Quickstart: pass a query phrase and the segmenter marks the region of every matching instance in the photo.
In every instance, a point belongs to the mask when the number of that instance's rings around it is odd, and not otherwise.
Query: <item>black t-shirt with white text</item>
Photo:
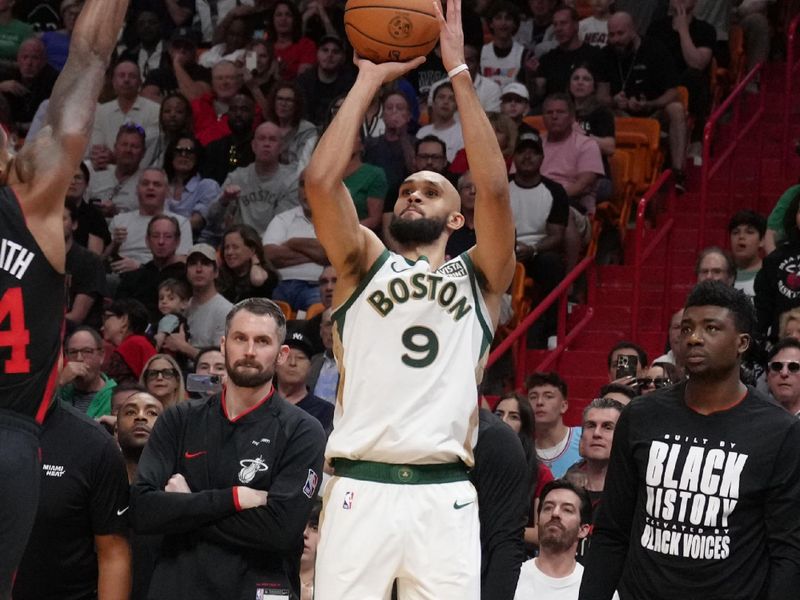
[[[752,387],[732,408],[703,416],[685,405],[685,383],[636,399],[623,411],[616,428],[602,502],[596,516],[579,600],[610,600],[616,588],[622,599],[787,600],[796,598],[800,584],[800,421]]]
[[[602,51],[606,58],[611,92],[612,96],[623,90],[628,98],[638,98],[642,96],[647,100],[656,99],[669,89],[678,86],[678,76],[674,62],[667,50],[658,40],[651,38],[643,38],[638,49],[624,56],[619,56],[612,46],[606,46]]]

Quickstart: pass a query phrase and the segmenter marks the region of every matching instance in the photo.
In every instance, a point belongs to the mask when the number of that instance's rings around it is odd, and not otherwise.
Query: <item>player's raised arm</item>
[[[515,262],[514,249],[514,224],[509,198],[507,170],[493,129],[478,99],[468,69],[451,77],[459,113],[466,152],[476,190],[475,218],[476,246],[470,251],[473,262],[486,279],[487,293],[501,295],[506,291],[512,280]],[[432,0],[438,15],[440,24],[440,47],[444,67],[449,73],[461,65],[465,65],[463,33],[461,23],[461,0],[447,0],[447,17],[442,16],[438,0]]]
[[[305,172],[305,188],[318,238],[339,275],[340,280],[359,276],[379,254],[383,248],[378,239],[368,230],[360,226],[356,211],[351,197],[343,182],[345,170],[353,151],[355,142],[368,107],[383,83],[394,80],[425,61],[422,57],[406,63],[385,63],[377,65],[369,61],[357,58],[356,63],[359,69],[358,77],[332,122],[322,137]]]
[[[84,153],[91,131],[97,101],[110,57],[115,47],[128,8],[128,0],[87,0],[84,4],[72,34],[67,62],[56,82],[51,95],[45,126],[32,145],[26,145],[17,158],[15,171],[9,174],[9,184],[28,185],[30,193],[22,195],[22,201],[28,200],[28,206],[24,207],[26,214],[57,212],[60,220],[65,192]]]

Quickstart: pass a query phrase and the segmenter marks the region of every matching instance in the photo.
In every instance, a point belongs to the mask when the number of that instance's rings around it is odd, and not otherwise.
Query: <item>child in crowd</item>
[[[592,15],[581,20],[579,24],[579,36],[581,40],[591,45],[599,47],[605,47],[607,43],[608,31],[608,20],[611,15],[613,0],[591,0],[591,4],[593,11]]]
[[[160,352],[164,341],[168,335],[179,330],[182,325],[187,334],[187,340],[189,339],[187,322],[184,314],[192,293],[187,281],[171,278],[163,281],[158,288],[158,309],[162,317],[159,321],[155,335],[156,349]]]

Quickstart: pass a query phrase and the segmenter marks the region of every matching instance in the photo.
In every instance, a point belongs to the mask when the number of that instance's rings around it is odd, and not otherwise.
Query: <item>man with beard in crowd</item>
[[[286,333],[285,317],[277,305],[268,299],[250,298],[235,305],[228,314],[221,349],[226,361],[227,380],[222,392],[207,400],[188,401],[172,406],[159,417],[141,457],[131,499],[131,514],[137,533],[164,533],[162,549],[148,592],[152,598],[191,597],[197,599],[260,597],[267,595],[286,596],[299,593],[299,560],[303,545],[303,531],[320,481],[325,437],[320,422],[274,393],[273,381],[276,365],[285,361],[289,350],[283,343]]]

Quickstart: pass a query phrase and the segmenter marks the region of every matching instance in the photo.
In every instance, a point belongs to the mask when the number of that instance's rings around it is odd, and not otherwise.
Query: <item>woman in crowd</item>
[[[194,239],[204,227],[208,210],[211,205],[219,196],[221,192],[219,184],[215,180],[201,177],[197,169],[202,160],[203,148],[192,134],[182,134],[171,142],[166,150],[164,160],[164,169],[167,175],[169,186],[167,209],[190,220]]]
[[[779,338],[791,337],[800,340],[800,308],[794,308],[781,314],[779,321]]]
[[[665,362],[654,362],[647,370],[644,377],[637,380],[637,387],[640,395],[645,395],[651,393],[657,390],[671,385],[679,381],[678,373],[675,365]]]
[[[170,92],[161,103],[159,121],[160,134],[154,155],[153,165],[159,167],[165,167],[165,154],[168,146],[177,140],[177,136],[192,132],[193,128],[192,111],[190,101],[179,92]]]
[[[148,392],[161,402],[165,408],[187,399],[182,372],[176,361],[172,356],[165,354],[156,354],[147,361],[140,377],[140,384],[146,388]]]
[[[220,293],[227,299],[234,304],[245,298],[252,297],[261,297],[270,298],[279,280],[278,273],[264,256],[263,246],[257,232],[249,225],[239,224],[229,227],[224,233],[221,248],[222,263],[218,277],[217,286]]]
[[[539,461],[536,454],[534,441],[535,437],[535,419],[530,403],[526,397],[515,393],[510,393],[502,396],[495,409],[495,414],[517,433],[522,444],[529,467],[530,478],[529,487],[529,495],[532,501],[527,525],[524,532],[525,543],[529,546],[538,546],[538,531],[536,523],[540,493],[545,484],[554,479],[550,469]]]
[[[274,41],[275,56],[280,65],[280,78],[287,81],[294,80],[299,74],[312,67],[316,61],[316,47],[313,41],[301,35],[302,27],[302,17],[294,2],[287,0],[278,0],[274,6],[272,15],[267,24],[267,38]]]
[[[108,354],[108,364],[104,366],[103,372],[118,383],[138,381],[146,363],[156,352],[155,348],[145,334],[149,324],[149,315],[146,307],[137,300],[120,298],[116,300],[105,310],[102,331],[104,340],[113,346],[113,351]]]
[[[256,68],[252,73],[255,84],[261,89],[263,95],[267,95],[278,79],[279,64],[274,55],[272,43],[268,40],[257,40],[252,42],[250,50],[255,54],[256,62]]]
[[[298,173],[303,170],[308,163],[319,136],[318,130],[314,124],[303,119],[304,109],[302,95],[294,82],[278,82],[271,90],[267,99],[266,115],[268,120],[277,123],[283,135],[281,158],[282,163],[295,165]]]

